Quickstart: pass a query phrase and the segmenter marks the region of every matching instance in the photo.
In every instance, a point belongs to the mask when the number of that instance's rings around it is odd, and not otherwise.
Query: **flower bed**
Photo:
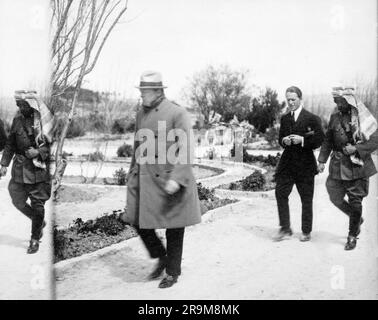
[[[218,187],[224,189],[242,191],[267,191],[275,189],[275,185],[276,185],[274,177],[276,167],[268,165],[264,165],[259,162],[254,162],[255,165],[262,167],[266,170],[266,174],[262,174],[261,171],[257,170],[249,176],[241,180],[227,184],[224,184]]]
[[[53,235],[54,249],[54,263],[98,250],[111,245],[131,238],[137,236],[136,230],[128,224],[122,221],[121,216],[124,212],[123,210],[115,210],[110,214],[106,214],[93,220],[84,221],[80,218],[76,219],[68,228],[60,229],[55,226]],[[199,182],[198,187],[199,196],[201,203],[202,214],[208,211],[238,201],[233,199],[222,199],[215,197],[213,189],[204,188]]]

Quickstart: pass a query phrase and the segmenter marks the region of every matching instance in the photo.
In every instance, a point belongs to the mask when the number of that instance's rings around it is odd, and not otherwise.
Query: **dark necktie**
[[[294,112],[290,112],[290,133],[291,133],[293,132],[295,123]]]

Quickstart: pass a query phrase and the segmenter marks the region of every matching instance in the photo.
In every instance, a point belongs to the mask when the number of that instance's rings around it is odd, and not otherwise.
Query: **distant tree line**
[[[189,104],[203,116],[205,125],[209,123],[211,110],[221,115],[224,122],[228,122],[236,116],[239,121],[247,120],[251,124],[259,131],[264,133],[268,127],[272,127],[277,120],[280,112],[285,104],[279,102],[277,92],[273,89],[268,87],[263,90],[256,96],[252,95],[252,88],[248,86],[248,70],[232,70],[227,66],[221,66],[217,68],[210,66],[202,71],[195,74],[192,78],[186,90],[186,96]],[[256,85],[253,89],[257,90]]]

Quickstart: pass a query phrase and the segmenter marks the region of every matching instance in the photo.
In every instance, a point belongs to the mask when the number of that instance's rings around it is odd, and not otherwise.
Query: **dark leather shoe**
[[[27,251],[28,254],[32,254],[36,253],[39,249],[39,241],[34,239],[31,239]]]
[[[362,225],[364,221],[365,220],[361,217],[359,226],[357,232],[356,236],[357,235],[358,236],[360,234],[361,230],[361,225]]]
[[[302,233],[300,237],[300,241],[303,242],[310,241],[311,239],[311,234],[309,233]]]
[[[156,266],[154,270],[148,277],[149,280],[154,280],[160,277],[164,270],[165,270],[167,263],[167,257],[166,256],[159,258],[159,259]]]
[[[46,223],[44,220],[40,230],[39,239],[41,239],[43,235],[43,229],[45,228],[46,224]]]
[[[352,236],[348,236],[347,241],[347,242],[344,249],[347,250],[352,250],[356,247],[357,239],[356,237]]]
[[[290,239],[293,233],[291,229],[283,229],[281,228],[278,233],[273,239],[275,241],[280,241]]]
[[[177,282],[178,278],[178,276],[174,276],[166,275],[162,280],[159,285],[159,288],[167,288],[172,286]]]

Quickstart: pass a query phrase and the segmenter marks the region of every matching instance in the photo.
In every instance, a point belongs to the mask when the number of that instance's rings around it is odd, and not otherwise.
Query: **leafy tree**
[[[248,71],[239,71],[231,70],[228,66],[224,65],[217,68],[210,66],[194,75],[187,89],[186,94],[187,98],[192,106],[198,110],[204,117],[204,123],[209,124],[209,112],[213,110],[223,116],[224,121],[230,121],[235,114],[241,120],[245,118],[250,110],[252,98],[247,83],[247,79]]]
[[[252,103],[252,111],[248,114],[247,118],[250,123],[259,131],[265,133],[266,129],[273,126],[278,119],[279,112],[284,106],[284,102],[280,103],[278,100],[278,95],[276,91],[268,87],[262,92],[258,98],[253,98]]]

